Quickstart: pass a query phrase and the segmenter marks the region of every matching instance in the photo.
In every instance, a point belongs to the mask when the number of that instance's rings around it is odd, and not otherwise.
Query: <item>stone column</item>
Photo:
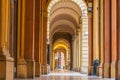
[[[77,31],[76,43],[76,71],[78,72],[79,60],[79,56],[78,49],[79,43],[78,38],[79,36],[78,35],[79,33]]]
[[[110,48],[111,44],[110,46],[110,30],[111,26],[110,25],[110,12],[111,14],[110,10],[111,6],[110,8],[110,0],[104,0],[104,34],[105,32],[104,38],[105,42],[104,45],[105,49],[104,58],[104,76],[105,78],[109,78],[110,76],[110,57],[111,53]]]
[[[73,53],[72,51],[73,57],[73,70],[75,70],[76,64],[76,57],[75,53],[76,55],[75,50],[76,50],[75,43],[75,39],[74,37],[72,44]]]
[[[54,40],[50,39],[50,64],[51,70],[55,69],[53,67],[53,49],[52,46],[53,48],[52,41]]]
[[[35,76],[38,76],[39,77],[41,73],[40,62],[40,46],[41,48],[40,43],[41,40],[40,35],[40,13],[39,15],[40,9],[40,0],[35,0],[35,34],[34,47],[34,51],[35,55],[34,53],[35,65]]]
[[[99,0],[93,0],[93,43],[94,41],[93,46],[93,60],[98,59],[99,59],[99,43],[100,45],[99,39],[100,35],[99,34]]]
[[[118,76],[117,74],[117,80],[120,80],[120,25],[119,27],[120,23],[120,9],[119,11],[120,7],[120,0],[117,0],[117,25],[118,25],[117,29],[117,33],[118,37],[117,36],[118,43],[116,44],[118,44],[117,48],[118,46],[117,50],[118,48],[118,68],[117,72]]]
[[[112,35],[111,40],[111,51],[112,55],[111,53],[112,58],[111,62],[112,60],[111,67],[111,78],[116,78],[117,76],[117,62],[116,64],[117,60],[117,52],[118,54],[117,49],[118,49],[117,46],[118,42],[117,44],[117,13],[116,15],[117,11],[117,5],[116,7],[117,3],[117,0],[111,0],[111,37]]]
[[[24,18],[25,14],[25,0],[18,0],[18,38],[17,51],[17,78],[26,78],[27,77],[27,73],[26,62],[24,58],[24,26],[25,16]]]
[[[74,66],[76,72],[77,62],[77,53],[76,49],[77,51],[76,42],[76,37],[75,35],[74,44],[74,54],[73,52],[74,56]]]
[[[92,70],[93,60],[93,16],[92,12],[89,12],[88,15],[88,45],[89,47],[88,51],[89,55],[87,56],[89,56],[89,60],[88,73],[90,76],[92,74]]]
[[[103,76],[103,67],[104,53],[104,32],[103,19],[103,0],[100,0],[100,9],[99,10],[100,14],[99,12],[100,16],[99,15],[100,23],[100,59],[99,62],[100,60],[99,70],[98,68],[99,72],[98,75],[101,76]]]
[[[81,34],[82,30],[81,32],[79,28],[78,31],[78,70],[80,73],[81,69],[81,52],[82,48],[81,50],[82,45],[81,47],[82,43],[81,45],[81,38],[82,40],[81,36],[82,32]],[[82,27],[80,26],[79,26],[80,28]]]
[[[24,33],[25,31],[24,36],[24,57],[26,61],[27,65],[27,77],[30,78],[34,78],[35,76],[35,69],[34,54],[34,41],[35,35],[34,37],[35,29],[35,0],[25,0],[25,14],[24,29]]]
[[[8,35],[9,29],[10,23],[9,25],[10,21],[10,1],[8,0],[0,0],[0,80],[13,80],[14,76],[14,63],[13,59],[10,55],[9,50],[9,39],[7,38],[12,37]]]
[[[42,73],[45,74],[47,73],[47,59],[46,46],[47,32],[47,10],[45,6],[46,2],[45,4],[43,0],[42,3],[43,4],[41,10],[40,8],[40,12],[41,20],[40,18],[41,22],[40,20],[41,25],[40,23],[41,29],[40,33],[41,32],[40,34],[41,42],[40,45],[41,43],[41,54],[40,52],[41,56],[41,62],[42,66],[41,70],[42,68]]]

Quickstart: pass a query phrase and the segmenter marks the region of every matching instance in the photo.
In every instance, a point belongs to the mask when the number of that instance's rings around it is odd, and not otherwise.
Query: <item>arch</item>
[[[77,22],[75,18],[72,16],[68,14],[60,14],[51,19],[50,24],[50,26],[56,21],[60,19],[63,19],[68,20],[74,24],[76,26],[77,26]]]
[[[69,1],[65,2],[67,1],[61,2],[63,1],[56,3],[52,8],[50,12],[50,15],[54,13],[54,11],[55,11],[62,8],[67,8],[72,10],[78,14],[80,16],[82,14],[81,10],[77,4],[76,6],[76,3]],[[70,6],[71,5],[73,6]]]
[[[75,49],[74,48],[75,51],[73,53],[76,53],[77,52],[78,55],[78,51],[76,51],[76,50],[79,50],[76,47],[78,47],[78,44],[76,42],[78,39],[79,38],[82,40],[80,41],[84,43],[81,43],[82,47],[81,45],[81,52],[80,50],[82,57],[82,61],[81,66],[82,64],[81,68],[81,72],[86,73],[88,73],[88,66],[86,65],[87,66],[83,65],[88,63],[88,61],[86,57],[88,57],[88,40],[87,42],[88,38],[88,37],[89,36],[84,34],[88,32],[88,20],[87,11],[87,7],[84,1],[82,0],[52,0],[49,5],[48,8],[48,28],[50,29],[50,28],[50,26],[53,27],[53,24],[55,27],[55,28],[52,29],[51,27],[51,30],[52,30],[55,32],[51,35],[55,35],[54,34],[63,30],[66,30],[62,28],[60,29],[56,29],[56,27],[55,23],[58,21],[62,20],[62,19],[67,21],[72,22],[73,25],[75,23],[70,20],[66,18],[67,19],[62,18],[62,17],[58,19],[55,18],[58,17],[63,14],[65,14],[71,16],[77,24],[73,26],[73,29],[72,28],[71,26],[71,29],[70,28],[71,25],[68,25],[70,31],[74,30],[73,31],[73,33],[72,32],[70,34],[73,34],[75,34],[70,36],[73,36],[71,37],[75,36],[76,41],[75,39],[74,43],[72,43],[71,48],[72,48],[72,45],[75,46]],[[54,6],[56,6],[56,5],[61,3],[62,2],[68,2],[70,1],[78,5],[78,6],[81,10],[81,15],[77,14],[75,10],[73,10],[69,7],[61,7],[53,10]],[[57,27],[60,26],[64,25],[63,24],[64,23],[65,26],[67,24],[63,22],[62,25],[58,24],[57,23]],[[78,28],[79,30],[81,26],[81,31],[79,32]],[[79,33],[82,34],[78,36],[77,34]],[[64,36],[64,34],[61,35]],[[51,12],[52,9],[53,11]],[[49,22],[52,21],[54,22]],[[55,11],[55,15],[54,13]],[[76,25],[76,29],[75,27]],[[49,31],[51,31],[49,30],[47,30]],[[81,39],[80,37],[81,35]],[[57,20],[54,20],[55,19]],[[72,42],[72,39],[71,40]]]

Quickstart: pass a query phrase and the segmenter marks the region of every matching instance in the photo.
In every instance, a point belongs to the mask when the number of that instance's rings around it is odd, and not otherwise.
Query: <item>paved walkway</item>
[[[93,76],[89,76],[85,74],[81,74],[76,72],[68,71],[58,71],[60,72],[57,71],[55,72],[51,72],[50,74],[46,75],[41,75],[41,77],[33,79],[14,79],[17,80],[116,80],[114,79],[109,79],[105,78],[103,79],[99,77]]]

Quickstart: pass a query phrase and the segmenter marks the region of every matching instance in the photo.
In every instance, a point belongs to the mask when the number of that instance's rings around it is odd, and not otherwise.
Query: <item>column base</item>
[[[35,62],[35,75],[36,77],[40,77],[41,73],[41,69],[40,62]]]
[[[97,72],[98,76],[104,77],[103,76],[103,64],[101,64],[98,68],[98,74]]]
[[[2,54],[1,56],[0,54],[0,80],[14,80],[14,62],[13,58],[10,57]]]
[[[120,80],[120,60],[118,60],[118,66],[117,75],[118,73],[117,78],[116,80]]]
[[[75,68],[75,72],[79,71],[78,70],[78,68]]]
[[[0,80],[14,80],[14,60],[11,56],[10,58],[10,55],[6,48],[5,47],[1,47],[3,48],[0,48]]]
[[[88,66],[88,75],[93,75],[93,66]]]
[[[20,59],[20,61],[18,58],[17,67],[17,78],[25,78],[23,79],[27,78],[27,70],[26,61],[24,59]]]
[[[47,65],[44,65],[43,68],[43,74],[47,74]]]
[[[104,76],[102,77],[106,78],[110,78],[110,63],[104,63]]]
[[[78,70],[78,72],[81,72],[81,67],[79,67]]]
[[[117,66],[116,62],[112,62],[114,63],[111,63],[111,78],[116,78],[117,76]]]
[[[27,64],[27,78],[35,78],[35,62],[32,60],[26,60]]]

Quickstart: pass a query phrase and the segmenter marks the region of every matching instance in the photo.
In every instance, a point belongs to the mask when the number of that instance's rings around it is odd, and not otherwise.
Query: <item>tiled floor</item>
[[[41,75],[41,77],[33,79],[15,79],[18,80],[116,80],[114,79],[103,79],[99,77],[93,76],[88,76],[85,74],[81,74],[76,72],[72,72],[68,71],[70,72],[66,71],[62,72],[64,71],[60,72],[53,72],[47,75]]]

